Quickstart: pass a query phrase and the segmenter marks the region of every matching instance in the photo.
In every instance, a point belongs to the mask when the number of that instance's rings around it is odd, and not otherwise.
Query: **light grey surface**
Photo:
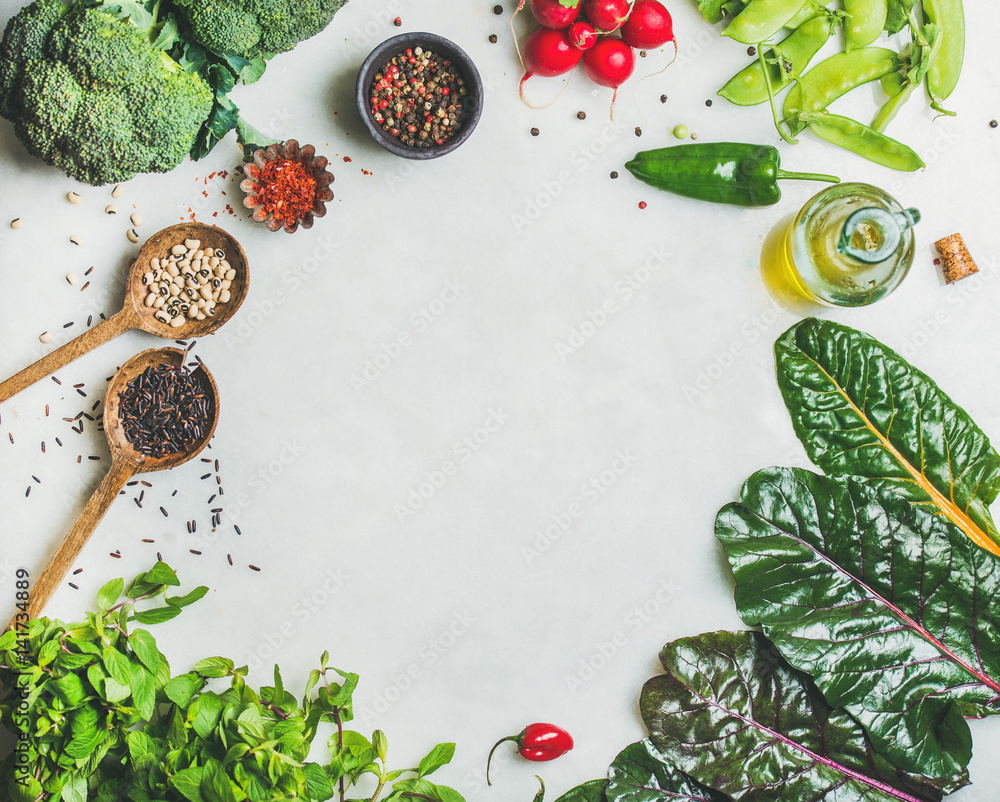
[[[560,97],[559,79],[532,79],[526,89],[539,111],[517,101],[520,70],[507,23],[486,0],[472,4],[352,0],[323,35],[274,60],[261,82],[234,94],[248,119],[275,136],[311,143],[333,163],[335,200],[312,231],[271,233],[250,221],[235,180],[204,179],[239,162],[231,140],[202,162],[128,182],[115,219],[103,214],[111,188],[85,188],[29,157],[0,120],[0,272],[0,377],[12,374],[121,305],[127,263],[138,249],[124,238],[133,205],[144,216],[141,238],[194,213],[233,232],[249,254],[252,278],[248,301],[227,328],[196,345],[221,387],[223,415],[209,456],[220,460],[226,512],[217,533],[209,531],[215,472],[199,461],[149,479],[141,510],[132,501],[141,484],[114,505],[78,562],[77,591],[63,584],[45,612],[67,620],[83,614],[106,579],[146,569],[159,549],[188,587],[207,583],[213,592],[179,618],[154,630],[176,671],[216,652],[250,664],[254,683],[267,683],[278,660],[288,687],[301,686],[324,648],[337,666],[360,673],[357,728],[386,730],[393,763],[410,764],[436,741],[457,741],[457,760],[439,776],[472,799],[530,799],[540,772],[551,796],[601,774],[619,749],[643,735],[636,699],[664,641],[741,624],[731,599],[731,575],[713,536],[714,515],[753,470],[773,464],[808,466],[773,381],[772,340],[798,318],[772,302],[761,284],[757,257],[766,232],[820,187],[786,181],[782,204],[761,211],[712,206],[659,193],[633,180],[621,165],[638,150],[669,144],[668,128],[684,122],[704,140],[777,142],[766,108],[735,108],[713,94],[747,59],[739,45],[719,37],[687,0],[672,3],[681,57],[664,74],[637,82],[667,62],[665,51],[639,60],[636,77],[620,91],[613,124],[607,115],[612,91],[595,88],[578,72]],[[987,126],[1000,112],[993,36],[1000,14],[992,4],[969,3],[969,50],[964,78],[949,103],[960,116],[936,120],[916,97],[889,130],[921,152],[929,168],[913,176],[890,172],[803,134],[798,147],[780,146],[786,169],[827,172],[880,185],[924,214],[916,230],[917,263],[897,294],[869,309],[820,313],[870,332],[934,377],[990,433],[1000,433],[997,357],[999,132]],[[79,435],[60,419],[90,410],[116,367],[138,350],[167,343],[131,332],[26,391],[0,408],[0,530],[3,568],[40,572],[108,466],[107,447],[92,423]],[[488,93],[480,128],[457,153],[426,163],[398,161],[366,138],[351,101],[356,70],[371,46],[401,30],[429,30],[455,40],[478,62]],[[530,764],[497,752],[490,791],[484,785],[485,756],[493,742],[535,720],[557,722],[575,734],[577,749],[553,764]],[[993,800],[1000,724],[974,721],[973,787],[954,795],[961,802]],[[932,241],[960,230],[982,271],[979,277],[947,288],[933,264]],[[841,108],[864,119],[875,113],[874,90],[863,89]],[[10,575],[0,578],[0,609],[13,610]],[[72,188],[85,197],[77,207],[63,199]],[[37,340],[46,328],[57,338],[47,347]],[[18,5],[2,3],[0,22]]]

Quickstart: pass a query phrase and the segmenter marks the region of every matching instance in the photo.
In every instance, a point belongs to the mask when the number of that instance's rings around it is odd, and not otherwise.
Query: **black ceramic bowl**
[[[469,138],[481,117],[484,93],[481,77],[475,65],[470,58],[458,45],[438,35],[422,32],[416,32],[395,36],[381,43],[369,55],[360,68],[356,85],[356,104],[358,113],[365,127],[377,143],[390,152],[405,158],[424,160],[442,156],[453,151]],[[441,145],[424,148],[405,145],[382,129],[372,115],[369,106],[369,99],[375,76],[386,63],[407,49],[417,47],[437,53],[451,60],[464,80],[467,94],[463,99],[462,123],[459,132]]]

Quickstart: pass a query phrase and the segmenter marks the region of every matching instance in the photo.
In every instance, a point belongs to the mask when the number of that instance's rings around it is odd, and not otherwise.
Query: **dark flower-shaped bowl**
[[[322,217],[326,214],[326,204],[334,198],[330,185],[335,179],[327,168],[328,160],[322,156],[316,156],[313,145],[300,146],[296,140],[291,139],[279,144],[274,144],[256,151],[252,162],[242,166],[246,178],[239,184],[246,197],[242,200],[245,207],[253,210],[253,221],[265,223],[269,230],[276,231],[283,228],[287,233],[293,233],[300,227],[307,229],[312,227],[315,218]],[[263,201],[260,195],[260,180],[263,168],[279,159],[283,159],[301,164],[303,168],[315,178],[315,194],[311,208],[291,221],[284,221],[276,218],[273,212],[263,208]]]

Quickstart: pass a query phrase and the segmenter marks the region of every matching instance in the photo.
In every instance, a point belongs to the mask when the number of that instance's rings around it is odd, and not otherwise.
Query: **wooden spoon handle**
[[[138,318],[132,310],[123,310],[72,340],[0,384],[0,403],[6,400],[37,381],[51,374],[98,346],[133,328],[137,328]]]
[[[27,614],[28,619],[37,618],[56,588],[62,581],[110,506],[126,483],[137,471],[136,467],[122,460],[113,458],[111,468],[87,504],[61,545],[37,580],[31,585]],[[12,628],[16,623],[25,624],[26,620],[24,612],[16,614],[7,628]]]

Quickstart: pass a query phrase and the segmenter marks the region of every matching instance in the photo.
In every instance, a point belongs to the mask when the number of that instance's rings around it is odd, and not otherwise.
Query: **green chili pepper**
[[[927,74],[927,87],[932,100],[932,107],[941,112],[940,102],[948,97],[956,87],[963,65],[965,46],[965,31],[964,10],[961,0],[923,0],[923,10],[928,23],[941,26],[941,43],[939,51]]]
[[[844,0],[844,10],[849,18],[845,25],[846,50],[849,52],[869,45],[877,39],[881,33],[886,22],[888,11],[888,0]]]
[[[804,129],[804,122],[797,118],[803,113],[820,112],[835,100],[856,87],[879,78],[898,69],[900,65],[899,55],[894,50],[878,47],[866,47],[847,53],[838,53],[824,60],[802,75],[786,96],[783,107],[783,115],[794,135]]]
[[[767,39],[776,33],[806,5],[806,0],[751,0],[748,4],[723,31],[722,35],[743,43],[754,45]]]
[[[907,146],[853,119],[824,112],[800,114],[800,118],[816,134],[827,141],[837,145],[869,160],[895,170],[911,172],[926,166],[917,153]]]
[[[780,156],[775,147],[741,143],[692,143],[640,152],[624,166],[636,178],[656,188],[694,199],[749,207],[773,205],[780,200],[781,192],[776,182],[780,179],[818,180],[838,183],[840,179],[830,175],[790,172],[779,169]]]
[[[773,92],[777,93],[799,76],[811,60],[833,34],[836,26],[836,17],[830,14],[821,14],[805,22],[784,40],[763,52],[763,57],[766,62]],[[717,93],[736,105],[754,105],[768,101],[768,93],[764,78],[764,68],[758,59],[731,78]]]

